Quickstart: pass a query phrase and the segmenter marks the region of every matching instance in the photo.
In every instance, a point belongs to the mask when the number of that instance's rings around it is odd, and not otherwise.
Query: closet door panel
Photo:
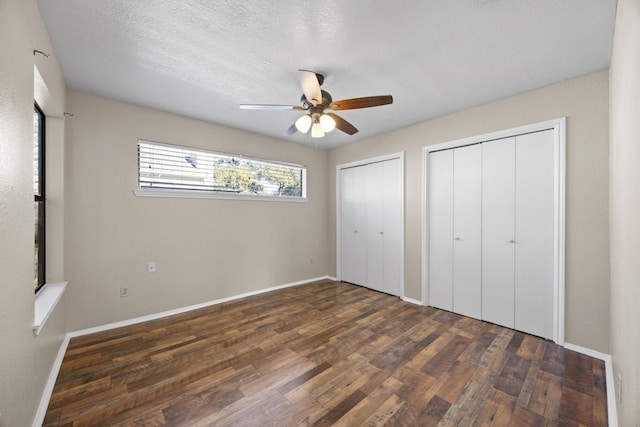
[[[365,286],[367,285],[368,253],[367,225],[368,219],[368,214],[367,210],[368,204],[366,196],[367,190],[367,175],[366,166],[354,167],[354,201],[355,199],[354,208],[354,243],[353,250],[354,270],[353,283]]]
[[[341,266],[341,280],[353,283],[355,279],[355,261],[354,257],[355,251],[355,241],[354,230],[356,229],[355,220],[355,172],[353,168],[340,170],[340,200],[341,204],[340,211],[341,228],[340,232],[341,240],[340,254]]]
[[[384,166],[383,162],[370,164],[363,167],[366,177],[366,189],[365,196],[367,207],[367,275],[366,286],[377,291],[384,291],[384,270],[385,264],[384,249],[385,245],[384,226],[385,222],[384,213],[384,206],[386,202],[384,198],[383,190],[385,178],[384,173]]]
[[[431,153],[429,163],[429,230],[428,261],[429,305],[451,311],[453,310],[453,149]]]
[[[383,229],[384,245],[384,291],[393,295],[401,296],[401,274],[402,264],[401,251],[403,223],[402,210],[402,182],[403,178],[400,158],[383,162],[384,172],[384,180],[382,188],[383,198],[383,209],[384,225]]]
[[[367,238],[366,234],[367,210],[364,198],[366,178],[362,167],[354,167],[341,170],[341,280],[356,284],[365,285],[367,273]]]
[[[506,138],[488,142],[482,144],[482,319],[494,323],[511,328],[514,328],[514,290],[515,188],[515,138]]]
[[[454,162],[453,187],[453,232],[454,236],[453,251],[453,311],[470,317],[481,318],[481,205],[482,153],[480,144],[453,149]]]
[[[516,219],[515,252],[515,328],[522,331],[547,338],[553,339],[554,241],[554,195],[555,191],[554,174],[554,140],[553,131],[549,130],[516,137],[516,192],[515,215]]]

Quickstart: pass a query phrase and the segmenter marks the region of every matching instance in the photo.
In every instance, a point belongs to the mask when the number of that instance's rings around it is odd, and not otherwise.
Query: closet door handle
[[[511,239],[506,242],[512,244],[515,243],[515,240]]]
[[[355,231],[354,229],[354,233],[358,233],[358,232],[357,228]]]
[[[379,234],[382,235],[385,233],[382,231],[380,231]]]
[[[455,237],[454,240],[459,241],[463,240],[459,237]]]

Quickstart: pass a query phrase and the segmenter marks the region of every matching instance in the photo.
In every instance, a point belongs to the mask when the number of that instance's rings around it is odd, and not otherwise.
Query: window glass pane
[[[36,290],[45,283],[45,270],[44,272],[45,265],[44,258],[45,254],[44,249],[45,223],[45,213],[44,211],[45,205],[44,201],[35,201],[35,240],[34,269],[34,285]]]
[[[305,197],[306,171],[302,166],[267,161],[176,146],[139,141],[138,146],[139,180],[139,189],[163,189],[220,192],[241,195],[296,197],[301,198]]]
[[[45,273],[45,210],[44,173],[44,149],[45,145],[44,124],[45,119],[43,113],[34,105],[34,113],[33,164],[34,200],[35,204],[34,219],[34,284],[36,293],[46,282]]]
[[[34,195],[38,196],[42,196],[40,185],[40,157],[41,145],[40,141],[41,131],[41,118],[40,114],[38,110],[34,108],[34,135],[33,142],[34,140],[33,160],[34,182]]]

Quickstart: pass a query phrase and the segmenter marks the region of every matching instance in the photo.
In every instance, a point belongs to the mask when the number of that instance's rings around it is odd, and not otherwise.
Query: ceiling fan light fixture
[[[393,97],[389,95],[381,95],[344,99],[334,102],[330,94],[320,88],[324,81],[324,75],[311,71],[298,69],[299,81],[303,93],[300,98],[301,105],[259,104],[240,104],[240,109],[263,110],[295,110],[306,112],[285,130],[284,136],[291,136],[298,132],[309,135],[313,138],[321,138],[336,128],[349,135],[355,135],[359,130],[346,120],[333,112],[335,111],[350,110],[381,106],[393,103]]]
[[[296,120],[295,125],[299,132],[304,133],[308,132],[312,124],[312,120],[311,116],[307,114],[302,116]]]
[[[323,131],[323,132],[327,133],[332,131],[336,126],[336,122],[335,121],[330,115],[326,114],[322,114],[319,119],[320,124]]]
[[[314,138],[321,138],[325,136],[325,133],[319,121],[316,121],[311,128],[311,137]]]

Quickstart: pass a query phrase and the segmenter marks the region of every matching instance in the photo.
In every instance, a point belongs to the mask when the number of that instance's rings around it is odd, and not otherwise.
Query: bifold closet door
[[[341,259],[341,279],[348,282],[362,285],[366,285],[367,273],[367,212],[363,194],[366,182],[366,178],[364,168],[356,167],[341,170]]]
[[[400,296],[402,289],[401,276],[402,260],[401,256],[402,230],[402,170],[400,157],[340,170],[340,221],[341,225],[340,248],[341,280],[368,287],[372,289]]]
[[[482,319],[494,323],[514,329],[514,299],[515,215],[515,137],[482,143],[482,303]]]
[[[402,227],[401,204],[402,178],[401,174],[400,159],[392,159],[366,165],[366,181],[367,189],[366,193],[367,207],[368,266],[367,287],[380,291],[399,296],[401,292],[400,274],[401,264],[401,237]]]
[[[429,305],[476,318],[481,318],[481,173],[481,145],[472,145],[459,148],[431,153],[429,169],[430,190],[429,197]]]
[[[515,175],[515,215],[516,221],[515,232],[515,329],[553,340],[554,275],[555,193],[555,176],[554,135],[552,130],[516,136]]]
[[[428,293],[429,305],[446,310],[453,311],[453,305],[453,178],[453,150],[444,150],[431,153],[429,157],[429,220],[428,259]]]
[[[556,146],[554,130],[545,130],[441,151],[431,152],[429,156],[429,191],[428,288],[430,305],[512,328],[549,339],[554,339],[554,294],[556,231]]]
[[[384,161],[367,165],[358,169],[364,169],[366,176],[366,186],[364,190],[367,206],[367,267],[367,279],[366,286],[377,291],[384,291],[384,252],[385,243],[384,236],[385,219],[384,216],[384,206],[385,202],[383,190],[385,178],[384,175]]]
[[[482,186],[482,152],[480,143],[479,144],[453,149],[453,232],[454,236],[453,249],[453,311],[460,314],[481,319],[481,293],[482,289],[481,276],[481,241],[482,231],[481,226]]]
[[[382,234],[377,234],[384,238],[383,262],[384,266],[384,282],[383,291],[392,295],[401,296],[402,290],[401,276],[403,266],[402,263],[402,235],[403,227],[402,204],[403,179],[401,163],[401,159],[397,158],[388,161],[382,162],[384,179],[382,184],[383,204],[382,202],[384,223]]]

